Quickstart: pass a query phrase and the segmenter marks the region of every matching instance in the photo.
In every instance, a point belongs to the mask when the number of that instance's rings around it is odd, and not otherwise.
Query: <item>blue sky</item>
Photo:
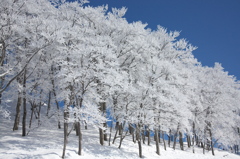
[[[240,6],[240,0],[91,0],[88,5],[95,6],[108,4],[109,9],[113,7],[120,8],[124,6],[128,8],[125,18],[130,22],[137,21],[141,21],[148,24],[148,28],[155,29],[158,24],[166,28],[170,31],[176,30],[181,32],[180,38],[184,38],[193,45],[199,48],[193,52],[194,56],[205,66],[213,66],[216,61],[222,64],[222,65],[229,74],[236,76],[239,81],[240,77]]]

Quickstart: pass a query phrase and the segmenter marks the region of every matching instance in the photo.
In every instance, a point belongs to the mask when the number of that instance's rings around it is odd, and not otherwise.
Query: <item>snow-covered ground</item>
[[[16,132],[11,131],[12,127],[12,123],[1,118],[0,129],[0,159],[12,159],[25,158],[38,159],[57,159],[61,158],[62,153],[63,141],[63,130],[59,130],[54,128],[51,130],[47,130],[46,128],[36,129],[30,132],[28,136],[24,137],[21,136],[21,130],[15,131]],[[69,142],[67,146],[66,154],[66,158],[73,159],[77,158],[81,159],[92,159],[96,158],[105,159],[139,159],[138,154],[138,145],[133,143],[128,135],[124,140],[121,149],[118,149],[119,139],[116,140],[115,144],[110,146],[106,143],[104,146],[100,146],[99,141],[98,135],[98,131],[94,129],[89,128],[88,130],[83,130],[83,155],[78,157],[77,152],[77,138],[74,134],[74,132],[70,135]],[[212,157],[211,152],[207,151],[205,155],[202,154],[202,149],[196,148],[197,153],[193,154],[191,149],[187,149],[185,146],[186,151],[182,151],[177,148],[177,150],[173,150],[172,148],[167,148],[166,152],[161,145],[160,150],[161,155],[159,157],[155,152],[155,146],[153,140],[151,146],[143,145],[143,157],[147,159],[212,159],[240,159],[240,156],[235,155],[225,151],[221,151],[215,150],[216,155]]]

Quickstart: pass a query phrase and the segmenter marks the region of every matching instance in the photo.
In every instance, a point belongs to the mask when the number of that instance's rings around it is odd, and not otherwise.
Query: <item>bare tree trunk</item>
[[[135,138],[136,133],[134,133],[136,132],[132,133],[132,139],[135,144],[136,142],[136,136]]]
[[[125,138],[128,132],[128,129],[125,133],[125,134],[124,136],[122,131],[120,138],[120,143],[118,148],[120,149],[122,144],[123,139]]]
[[[194,154],[195,152],[195,142],[194,144],[195,137],[195,133],[192,138],[192,148]]]
[[[188,133],[186,137],[187,139],[187,145],[189,149],[191,146],[191,138],[189,134]]]
[[[162,137],[164,145],[164,150],[166,150],[166,145],[164,137],[164,132],[162,130]]]
[[[77,128],[78,134],[77,132],[78,136],[78,146],[79,144],[78,151],[78,155],[81,155],[82,153],[82,139],[81,126],[79,120],[77,123],[76,121]]]
[[[195,122],[193,122],[193,131],[192,144],[193,150],[192,148],[193,152],[194,154],[195,152],[195,142],[194,144],[196,135],[195,128]]]
[[[174,136],[174,138],[173,149],[175,150],[176,145],[177,133],[177,131]]]
[[[106,130],[104,130],[104,141],[108,141],[107,136]],[[103,123],[103,125],[106,129],[107,127],[107,123],[105,123],[107,122]]]
[[[176,142],[177,136],[179,129],[179,125],[178,123],[177,129],[174,136],[174,141],[173,148],[175,151],[176,146]]]
[[[159,138],[159,143],[161,143],[161,133],[160,128],[159,126],[158,137],[159,137],[158,140]]]
[[[56,103],[58,111],[58,129],[61,129],[60,114],[60,111],[58,102],[57,101],[56,99]]]
[[[48,98],[49,96],[48,100],[47,111],[46,116],[49,117],[49,112],[51,108],[51,91],[49,91],[49,93]]]
[[[112,129],[113,125],[113,121],[111,121],[111,124],[109,137],[109,145],[110,147],[111,137]]]
[[[158,137],[159,139],[158,133],[158,129],[155,129],[155,136],[156,148],[156,152],[159,156],[160,154],[159,141]]]
[[[116,122],[116,130],[114,138],[112,144],[114,144],[115,140],[116,140],[119,129],[119,122]]]
[[[78,154],[81,155],[82,153],[82,134],[80,122],[79,123],[79,131],[80,129],[79,134],[79,150]]]
[[[205,154],[205,140],[203,144],[202,142],[203,154]]]
[[[24,73],[23,77],[24,75],[23,80],[23,112],[22,127],[22,136],[26,136],[26,118],[27,114],[26,99],[26,69],[25,68]]]
[[[150,134],[150,129],[147,130],[148,142],[149,147],[150,145],[151,139],[150,138],[151,132]]]
[[[142,139],[144,145],[145,143],[145,130],[146,129],[142,130]]]
[[[32,120],[34,112],[34,103],[30,103],[31,107],[31,116],[29,122],[29,129],[31,129]]]
[[[141,139],[138,140],[139,153],[139,157],[142,158],[142,150]]]
[[[207,125],[204,129],[204,141],[202,145],[203,149],[203,154],[205,154],[206,144],[206,140],[207,136],[206,138],[207,129]]]
[[[41,111],[42,103],[40,101],[39,105],[38,114],[38,126],[42,125],[41,124]]]
[[[179,131],[179,142],[181,150],[184,150],[183,140],[183,136],[181,131]]]
[[[87,123],[88,122],[84,121],[84,126],[86,131],[88,128]]]
[[[169,130],[168,141],[168,145],[170,148],[171,138],[171,129]]]
[[[136,133],[136,138],[138,142],[139,152],[139,157],[142,158],[143,156],[142,155],[142,151],[141,138],[141,129],[139,125],[139,129],[138,127],[136,131],[137,135]]]
[[[22,99],[21,92],[18,92],[18,97],[16,109],[15,120],[13,128],[13,131],[18,130],[18,128],[20,120],[20,115],[21,109]]]
[[[211,142],[210,140],[212,154],[214,156],[215,155],[214,150],[213,140],[212,135],[211,129],[209,129],[210,138]]]
[[[6,48],[5,43],[3,39],[1,39],[0,42],[1,46],[0,51],[1,49],[0,60],[0,65],[3,66],[5,60],[6,52]],[[5,81],[5,76],[1,76],[3,77],[0,77],[0,89],[3,89],[4,79]],[[2,102],[2,92],[0,92],[0,105]],[[17,127],[16,131],[18,129]]]
[[[69,96],[69,101],[70,99],[69,104],[68,102],[66,106],[65,104],[64,115],[64,140],[63,151],[62,158],[66,158],[65,157],[66,146],[68,142],[68,135],[69,135],[71,131],[68,133],[69,117],[70,116],[69,109],[70,105],[73,105],[73,99],[74,99],[73,95],[73,91],[71,85],[70,88],[71,94]]]
[[[132,124],[129,124],[128,128],[129,130],[129,132],[131,135],[134,131],[131,125]]]
[[[196,135],[195,134],[196,145],[199,145],[199,137]]]
[[[60,110],[59,103],[58,103],[55,89],[55,83],[53,78],[51,76],[52,90],[55,100],[55,103],[57,107],[58,113],[58,128],[61,129],[60,116]],[[53,75],[53,66],[51,66],[51,72]]]
[[[117,135],[122,135],[123,131],[123,124],[121,122],[119,125],[119,129],[118,133],[120,133]]]
[[[99,133],[100,137],[99,135],[100,143],[102,146],[104,143],[104,136],[103,131],[100,127],[99,129]]]
[[[129,124],[129,131],[132,136],[132,140],[135,144],[136,143],[135,134],[135,128],[132,126],[135,124]]]
[[[77,121],[78,123],[77,119],[78,120],[75,112],[74,114],[75,121],[74,124],[74,129],[77,137],[78,136],[79,136],[78,126]]]
[[[67,146],[68,138],[68,125],[69,113],[67,109],[64,113],[64,140],[63,151],[62,158],[65,158],[66,144]]]
[[[99,128],[100,142],[101,145],[103,145],[105,140],[106,142],[107,140],[107,134],[105,132],[105,130],[104,130],[100,128]],[[106,110],[106,103],[105,102],[101,102],[100,105],[100,107],[99,108],[103,115],[104,117],[106,113],[105,114]],[[107,124],[105,123],[107,122],[103,123],[103,127],[105,127],[105,129]]]

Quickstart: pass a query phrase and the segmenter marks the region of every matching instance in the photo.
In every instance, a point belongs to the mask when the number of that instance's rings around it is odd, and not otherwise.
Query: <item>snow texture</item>
[[[38,159],[57,159],[61,158],[62,152],[63,139],[62,138],[63,134],[63,130],[55,129],[50,130],[46,128],[43,128],[40,130],[30,132],[28,136],[24,137],[21,136],[21,130],[13,132],[11,130],[12,123],[8,120],[3,119],[0,124],[0,159],[32,159],[30,158]],[[83,155],[78,157],[77,150],[77,142],[76,137],[73,132],[69,138],[69,142],[67,146],[66,155],[65,159],[92,159],[96,158],[103,159],[139,159],[138,154],[138,146],[131,141],[131,137],[128,136],[124,141],[121,149],[118,149],[119,139],[117,139],[114,145],[109,146],[106,142],[104,146],[100,146],[99,141],[98,130],[91,128],[87,130],[83,130]],[[159,157],[155,152],[155,144],[153,140],[151,146],[143,145],[143,158],[150,159],[194,159],[240,159],[240,156],[224,151],[216,150],[216,155],[212,157],[211,152],[206,152],[206,155],[202,154],[202,149],[196,148],[195,154],[193,154],[191,149],[187,149],[184,151],[182,151],[177,147],[176,151],[171,148],[167,148],[167,152],[163,148],[161,144],[160,151],[161,155]]]

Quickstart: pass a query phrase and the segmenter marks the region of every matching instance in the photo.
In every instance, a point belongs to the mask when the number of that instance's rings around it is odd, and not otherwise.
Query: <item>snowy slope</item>
[[[54,130],[47,130],[46,128],[36,129],[30,132],[27,137],[21,137],[21,130],[14,132],[11,131],[12,125],[11,121],[1,120],[0,127],[0,159],[12,159],[23,158],[46,159],[57,159],[61,158],[62,153],[63,137],[63,130],[52,128]],[[100,146],[98,136],[98,131],[94,129],[89,128],[88,130],[83,130],[83,155],[78,157],[77,152],[77,138],[74,134],[74,132],[70,135],[69,142],[67,146],[66,158],[73,159],[77,158],[81,159],[90,159],[94,158],[107,159],[138,159],[138,145],[133,143],[130,137],[126,137],[123,142],[121,149],[118,149],[119,140],[117,139],[114,145],[108,146],[107,142],[104,146]],[[216,156],[212,156],[210,152],[208,152],[204,155],[202,154],[202,150],[197,148],[195,154],[191,153],[191,149],[187,149],[184,151],[178,150],[174,150],[171,148],[167,148],[167,152],[160,146],[161,156],[158,156],[155,152],[155,146],[153,140],[151,146],[143,145],[143,154],[144,158],[149,159],[194,159],[240,159],[240,156],[223,151],[216,150]]]

